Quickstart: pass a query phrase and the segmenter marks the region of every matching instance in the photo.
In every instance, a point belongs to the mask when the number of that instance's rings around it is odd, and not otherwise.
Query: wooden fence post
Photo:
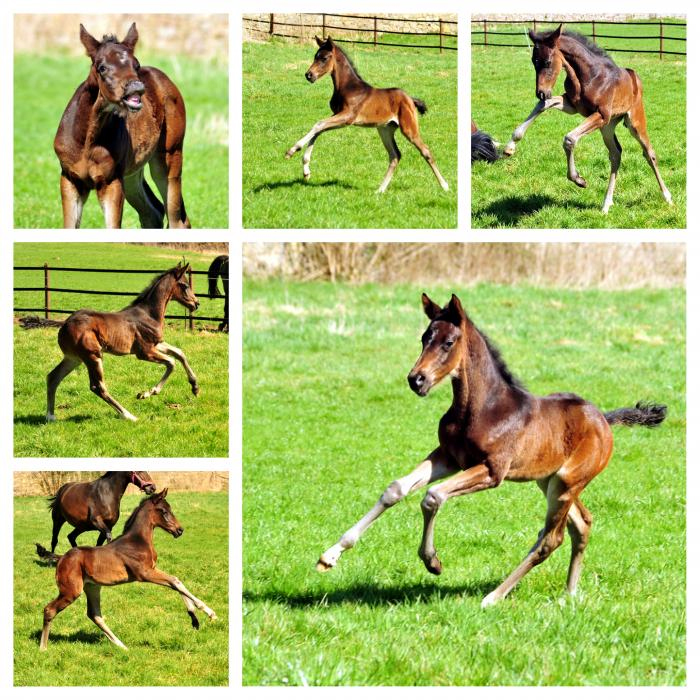
[[[44,262],[44,318],[49,320],[50,304],[50,299],[49,272],[49,268],[48,263]]]
[[[663,20],[659,20],[659,38],[660,40],[659,55],[660,60],[664,59],[663,58],[664,45],[663,41],[664,39],[663,28]]]
[[[377,45],[377,16],[373,17],[373,36],[374,48],[376,51]]]
[[[322,12],[322,33],[321,38],[325,40],[326,36],[326,14]]]
[[[440,53],[443,53],[443,21],[441,17],[439,20],[439,31],[440,49]]]
[[[484,44],[487,45],[488,44],[487,33],[487,22],[485,18],[483,22]]]
[[[271,37],[274,33],[274,14],[270,12],[269,29],[269,33]]]
[[[188,273],[188,282],[193,294],[195,294],[194,283],[194,277],[190,266]],[[193,311],[188,309],[189,321],[186,320],[186,328],[189,324],[189,330],[192,331],[194,326]]]

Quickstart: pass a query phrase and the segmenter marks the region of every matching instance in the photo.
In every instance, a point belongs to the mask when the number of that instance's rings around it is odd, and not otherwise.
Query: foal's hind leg
[[[64,356],[63,360],[47,375],[47,408],[46,421],[51,422],[56,420],[55,413],[55,395],[58,386],[65,377],[82,363],[79,359],[67,356]]]
[[[130,176],[124,178],[125,196],[130,205],[137,211],[141,227],[150,229],[163,227],[163,219],[165,212],[164,206],[157,198],[150,188],[144,177],[143,168]]]
[[[578,186],[582,188],[587,187],[587,182],[578,172],[575,164],[574,155],[574,150],[579,140],[583,137],[604,126],[604,120],[601,114],[597,112],[590,116],[575,129],[568,133],[564,138],[563,145],[567,158],[567,177]]]
[[[612,204],[616,181],[616,176],[620,166],[621,158],[622,148],[615,134],[615,130],[622,118],[616,118],[607,125],[601,128],[601,134],[608,150],[611,170],[608,188],[602,208],[602,212],[607,214]]]
[[[103,369],[103,365],[101,357],[95,353],[91,353],[84,360],[88,370],[90,385],[90,390],[111,406],[121,417],[131,421],[135,421],[138,419],[117,402],[109,393],[104,382]]]
[[[85,583],[84,588],[87,600],[87,616],[92,621],[101,629],[111,642],[121,648],[126,650],[127,648],[114,634],[107,625],[102,617],[100,601],[100,597],[101,587],[95,584]]]
[[[188,377],[188,380],[191,386],[191,390],[194,396],[197,396],[200,392],[200,388],[195,374],[190,366],[184,353],[181,349],[164,342],[160,342],[156,347],[159,352],[164,353],[173,357],[181,363]]]
[[[317,565],[317,570],[321,572],[327,571],[334,567],[343,552],[353,547],[361,536],[373,522],[389,508],[396,504],[410,493],[434,481],[454,473],[458,469],[449,463],[441,449],[437,448],[409,474],[391,483],[386,489],[372,509],[351,528],[344,533],[338,542],[324,552],[319,559]]]
[[[449,186],[440,173],[431,152],[421,138],[419,133],[416,110],[411,105],[411,108],[402,107],[399,112],[399,123],[401,130],[404,135],[419,151],[429,165],[443,190],[448,191]]]
[[[394,136],[395,132],[398,127],[395,123],[391,122],[385,125],[377,127],[378,131],[389,157],[389,165],[384,178],[377,192],[382,194],[386,190],[393,177],[396,168],[401,158],[401,154],[396,144]]]
[[[641,98],[624,119],[625,126],[629,129],[631,133],[640,144],[642,148],[644,156],[654,173],[661,191],[662,195],[667,203],[672,204],[672,199],[671,194],[665,185],[659,171],[655,152],[651,145],[647,132],[646,119],[643,105]]]
[[[79,597],[82,591],[82,579],[75,580],[71,577],[70,579],[59,584],[59,596],[48,604],[44,609],[44,622],[40,642],[40,651],[47,651],[48,641],[51,623],[58,613],[59,613],[67,607]]]
[[[163,200],[168,218],[169,228],[192,228],[186,213],[182,190],[181,176],[182,170],[182,150],[170,152],[157,152],[149,162],[149,169]]]
[[[567,579],[567,592],[573,596],[576,592],[581,570],[583,555],[588,542],[592,521],[592,515],[578,498],[572,506],[569,512],[569,516],[567,526],[571,540],[571,557]]]

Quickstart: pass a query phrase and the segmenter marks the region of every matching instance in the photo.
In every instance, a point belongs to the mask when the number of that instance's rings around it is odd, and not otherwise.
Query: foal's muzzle
[[[135,112],[140,111],[143,105],[141,97],[145,92],[145,87],[143,83],[139,81],[132,81],[126,85],[122,101],[129,111]]]
[[[314,83],[316,81],[316,77],[314,73],[313,74],[310,70],[305,73],[305,77],[310,83]]]
[[[536,90],[536,95],[539,100],[543,101],[547,100],[551,98],[552,94],[551,90]]]
[[[179,538],[183,534],[184,530],[182,527],[179,527],[172,533],[175,538]]]
[[[431,386],[424,374],[412,371],[407,378],[409,386],[418,396],[426,396]]]

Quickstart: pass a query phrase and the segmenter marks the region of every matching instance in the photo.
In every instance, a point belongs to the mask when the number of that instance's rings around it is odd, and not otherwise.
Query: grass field
[[[177,540],[159,529],[154,536],[159,568],[180,578],[194,595],[200,598],[216,612],[218,619],[213,623],[199,613],[200,630],[193,629],[181,598],[174,592],[159,586],[137,583],[102,589],[102,610],[108,625],[130,650],[124,651],[111,644],[104,635],[86,616],[86,600],[84,595],[55,618],[52,625],[48,651],[42,655],[38,649],[44,606],[56,596],[55,569],[36,558],[34,543],[50,544],[51,522],[44,497],[15,497],[14,545],[14,684],[20,686],[87,685],[92,686],[152,686],[163,685],[218,686],[228,684],[228,493],[171,493],[167,499],[186,533]],[[127,517],[141,500],[135,495],[126,495],[122,502],[122,516],[115,531],[120,534]],[[69,547],[66,537],[70,529],[64,525],[57,550],[64,553]],[[96,533],[86,533],[78,540],[80,545],[95,545]]]
[[[61,202],[59,188],[60,166],[53,149],[53,141],[62,113],[78,85],[87,77],[90,65],[87,57],[74,58],[57,53],[50,55],[15,54],[14,75],[14,221],[17,228],[62,228]],[[136,52],[142,65],[154,65],[165,72],[176,84],[184,97],[187,110],[187,133],[184,147],[183,194],[189,218],[194,228],[226,228],[228,224],[228,75],[225,63],[166,58]],[[93,192],[86,203],[82,223],[83,228],[104,228],[104,220],[96,197]],[[125,203],[123,228],[136,228],[140,225],[135,210]]]
[[[317,557],[368,509],[391,481],[409,470],[436,445],[437,422],[452,398],[449,386],[441,386],[422,402],[408,390],[405,377],[419,353],[419,339],[425,327],[419,288],[247,282],[244,287],[243,683],[253,685],[364,685],[669,685],[685,683],[685,297],[681,290],[608,292],[486,286],[457,290],[474,321],[498,343],[511,369],[537,394],[574,390],[608,411],[646,398],[669,404],[669,419],[657,430],[615,428],[616,452],[608,469],[588,486],[583,499],[595,516],[577,600],[562,599],[569,556],[569,541],[498,606],[482,611],[480,599],[509,573],[534,543],[546,506],[536,485],[505,483],[496,491],[449,501],[438,517],[435,537],[445,570],[439,579],[427,573],[416,554],[421,532],[420,494],[413,494],[378,521],[330,574],[320,575],[314,569]],[[445,302],[452,288],[429,288],[432,298]]]
[[[170,321],[167,326],[165,337],[168,342],[182,349],[198,378],[202,393],[197,398],[193,397],[183,369],[178,363],[162,394],[138,402],[135,395],[156,383],[162,374],[161,366],[137,360],[135,356],[121,357],[104,355],[105,379],[110,393],[139,419],[136,423],[120,420],[112,409],[90,391],[86,369],[82,366],[69,375],[58,388],[56,400],[57,422],[45,424],[46,396],[46,375],[63,357],[57,343],[57,328],[25,330],[18,325],[14,326],[14,382],[15,456],[103,456],[220,457],[228,455],[228,335],[214,332],[215,322],[198,323],[194,332],[184,330],[184,321]],[[164,270],[182,260],[183,250],[120,244],[72,244],[16,243],[14,261],[16,265],[41,265],[45,262],[60,266]],[[51,286],[102,290],[139,291],[148,284],[153,275],[111,275],[92,273],[52,272]],[[129,304],[130,298],[52,293],[52,305],[58,308],[95,308],[101,310],[117,310]],[[16,271],[15,286],[42,286],[44,273],[31,271]],[[16,292],[14,305],[27,307],[43,304],[43,292]],[[201,298],[199,313],[203,316],[222,316],[223,300]],[[186,256],[196,270],[206,269],[214,256],[188,252]],[[195,291],[206,291],[205,277],[195,276]],[[169,313],[184,313],[185,309],[174,303],[168,307]]]
[[[377,87],[399,87],[427,102],[429,112],[420,119],[420,133],[432,152],[440,170],[451,189],[445,194],[419,152],[397,131],[396,140],[403,157],[386,194],[375,194],[387,168],[387,155],[375,128],[346,128],[323,134],[316,143],[311,164],[311,181],[303,182],[301,153],[286,161],[283,154],[321,119],[331,115],[328,105],[333,89],[329,76],[312,85],[303,78],[316,50],[315,43],[301,45],[274,41],[263,44],[243,43],[243,225],[248,228],[454,228],[457,224],[457,58],[456,51],[393,49],[382,47],[376,51],[343,43],[363,78]]]
[[[563,137],[583,121],[582,117],[552,110],[538,118],[528,131],[511,158],[493,164],[477,163],[472,166],[472,225],[476,228],[504,227],[543,228],[684,228],[686,224],[686,63],[683,57],[664,57],[642,54],[610,53],[618,65],[633,68],[642,79],[649,136],[657,155],[661,174],[675,201],[671,208],[664,202],[652,171],[643,156],[640,146],[622,123],[615,130],[623,151],[613,206],[607,216],[600,212],[607,187],[610,170],[607,149],[598,133],[580,140],[575,151],[576,165],[589,186],[582,190],[566,179],[566,160],[562,145]],[[529,49],[472,47],[472,115],[479,127],[504,144],[508,142],[515,127],[524,121],[537,102],[534,92],[535,76]],[[635,32],[639,36],[639,28],[616,26],[613,33]],[[563,94],[564,70],[552,94]],[[623,48],[628,45],[622,39],[614,44]],[[506,32],[510,26],[504,25],[498,29]]]

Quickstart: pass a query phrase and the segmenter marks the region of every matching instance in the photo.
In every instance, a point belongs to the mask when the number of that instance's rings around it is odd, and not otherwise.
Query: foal
[[[536,73],[536,95],[539,101],[524,123],[516,128],[504,150],[504,155],[509,156],[515,152],[516,146],[534,120],[546,110],[554,108],[569,114],[577,113],[586,118],[581,125],[566,135],[563,145],[567,158],[567,178],[583,189],[588,185],[578,172],[574,160],[574,150],[579,139],[599,129],[608,151],[611,168],[609,183],[602,210],[606,214],[612,204],[616,178],[621,160],[622,148],[615,134],[616,127],[622,121],[642,147],[643,154],[653,171],[665,201],[671,205],[672,198],[659,173],[656,155],[648,137],[646,119],[642,97],[642,82],[633,70],[619,68],[604,50],[574,32],[563,31],[561,25],[550,33],[538,34],[530,31],[529,35],[534,44],[532,60]],[[566,72],[565,95],[552,97],[552,90],[563,67]]]
[[[153,530],[158,527],[178,538],[184,533],[166,500],[167,488],[162,491],[143,500],[127,521],[123,535],[103,547],[78,547],[70,550],[57,561],[56,581],[59,592],[57,598],[47,604],[44,610],[44,622],[40,644],[40,651],[46,651],[51,623],[55,616],[77,599],[84,589],[87,600],[87,615],[105,634],[111,642],[123,649],[127,648],[112,632],[102,617],[100,602],[101,587],[118,585],[135,581],[157,584],[171,588],[179,593],[182,597],[194,628],[199,629],[199,623],[194,608],[201,610],[213,621],[217,619],[215,612],[190,592],[179,579],[156,568],[157,555],[153,543]]]
[[[151,283],[130,305],[116,313],[106,313],[85,309],[77,311],[67,318],[58,332],[58,343],[65,357],[47,376],[47,421],[54,421],[55,392],[60,382],[83,362],[87,366],[91,391],[113,407],[120,417],[133,421],[138,420],[108,393],[104,380],[102,357],[104,352],[115,355],[135,354],[139,359],[165,365],[165,372],[156,386],[137,395],[138,400],[159,394],[175,366],[175,360],[179,361],[185,370],[194,396],[200,394],[197,379],[181,349],[163,342],[164,320],[167,305],[173,299],[192,311],[200,305],[187,281],[187,273],[191,271],[189,264],[179,264],[156,277]]]
[[[309,132],[285,153],[287,159],[303,148],[303,174],[305,181],[311,177],[310,163],[313,146],[318,136],[326,131],[352,125],[368,127],[376,127],[389,157],[389,167],[377,192],[382,193],[387,189],[401,156],[394,139],[395,129],[400,128],[402,133],[419,151],[429,165],[443,190],[448,190],[449,186],[440,173],[431,152],[419,136],[418,113],[423,114],[427,111],[426,103],[397,88],[382,89],[373,87],[362,79],[347,56],[329,37],[325,40],[315,37],[318,47],[313,63],[304,76],[311,84],[329,72],[333,81],[334,90],[330,103],[334,116],[318,121]]]
[[[579,497],[586,485],[606,467],[613,450],[612,424],[655,426],[665,420],[666,406],[641,404],[603,414],[596,406],[574,394],[559,393],[541,397],[532,396],[510,372],[497,351],[469,319],[455,294],[443,309],[423,294],[423,308],[430,322],[422,338],[423,351],[407,378],[412,391],[423,397],[446,376],[451,376],[454,401],[439,423],[439,446],[412,472],[390,484],[373,508],[318,559],[317,570],[326,571],[334,566],[343,552],[352,547],[376,518],[414,490],[445,477],[451,478],[429,489],[421,505],[425,524],[419,554],[429,572],[440,575],[442,567],[433,542],[434,521],[440,507],[450,498],[497,487],[505,480],[536,482],[548,501],[544,526],[530,552],[505,581],[481,601],[484,607],[502,600],[532,568],[545,560],[562,542],[566,525],[573,544],[567,582],[568,593],[575,594],[592,519]]]
[[[107,35],[99,42],[80,24],[80,39],[92,63],[88,77],[77,89],[64,111],[54,142],[54,148],[61,165],[61,192],[64,228],[79,228],[84,204],[90,191],[95,188],[107,228],[121,228],[124,198],[137,211],[142,228],[162,228],[165,213],[171,228],[190,228],[181,191],[182,155],[186,118],[184,101],[178,89],[165,74],[156,68],[141,66],[133,53],[139,34],[134,23],[121,42],[113,35]],[[144,178],[144,168],[147,163],[164,203],[155,196]]]

